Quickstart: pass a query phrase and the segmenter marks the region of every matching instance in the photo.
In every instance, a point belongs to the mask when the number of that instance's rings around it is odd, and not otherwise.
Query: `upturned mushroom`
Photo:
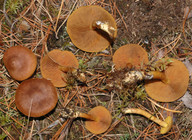
[[[103,50],[107,48],[111,43],[117,35],[117,28],[115,20],[106,10],[99,6],[93,5],[89,6],[84,6],[77,9],[69,16],[67,23],[67,31],[74,45],[80,49],[84,51],[91,52],[98,52]]]
[[[155,71],[147,72],[149,73],[147,74],[152,76],[152,80],[145,80],[145,89],[148,95],[153,99],[157,101],[164,102],[170,102],[174,101],[178,99],[184,95],[187,89],[189,80],[189,73],[186,67],[181,61],[171,58],[172,59],[168,58],[172,61],[163,72]],[[156,64],[161,63],[161,60],[160,60],[156,62]]]
[[[4,64],[10,75],[13,79],[20,81],[24,80],[30,77],[34,72],[36,68],[37,64],[37,59],[33,52],[27,48],[22,46],[13,46],[6,50],[4,54],[3,59]]]
[[[136,44],[128,44],[126,45],[125,45],[116,50],[116,51],[113,56],[113,63],[115,64],[115,68],[118,69],[122,69],[127,67],[130,68],[134,67],[136,69],[140,69],[142,65],[146,64],[147,62],[148,64],[148,55],[147,53],[140,45]]]
[[[152,121],[153,121],[161,126],[160,134],[161,132],[161,134],[165,134],[170,131],[171,128],[173,123],[173,120],[171,116],[169,116],[164,120],[166,121],[163,121],[159,119],[147,112],[143,110],[135,108],[125,108],[121,110],[123,114],[138,114],[144,116]]]
[[[51,82],[51,81],[45,79],[41,79],[33,78],[34,79],[29,79],[22,82],[19,86],[16,91],[15,97],[15,101],[17,109],[22,113],[27,116],[32,117],[40,117],[45,115],[55,108],[56,104],[57,104],[58,98],[57,94],[56,89],[52,83]]]
[[[77,118],[81,118],[85,119],[85,128],[91,132],[91,133],[98,134],[104,133],[110,126],[112,121],[112,117],[111,114],[105,107],[101,106],[97,106],[92,109],[87,113],[83,113],[78,111],[76,112],[73,110],[64,108],[68,111],[65,111],[61,113],[63,117],[69,117],[73,119]]]
[[[154,71],[144,72],[136,70],[137,71],[131,71],[127,72],[122,80],[123,84],[130,84],[134,83],[138,81],[145,80],[145,88],[148,95],[153,99],[157,101],[164,102],[170,102],[174,101],[178,99],[184,95],[187,89],[189,80],[189,73],[187,69],[183,63],[182,62],[172,58],[166,58],[169,59],[172,61],[167,67],[164,71]],[[160,60],[156,62],[156,65],[160,65],[158,64],[161,63],[161,60]]]
[[[79,113],[79,117],[87,119],[85,123],[85,125],[86,129],[87,129],[91,132],[95,134],[99,134],[103,133],[110,127],[112,120],[111,114],[110,113],[105,107],[101,106],[98,106],[94,108],[89,111],[88,114],[83,113]]]
[[[63,51],[57,49],[50,51],[48,54],[43,57],[40,63],[40,68],[42,76],[46,79],[51,80],[51,82],[55,85],[53,86],[60,87],[65,87],[67,84],[67,72],[70,71],[70,72],[74,71],[79,68],[77,67],[79,66],[78,61],[74,54],[68,51]]]

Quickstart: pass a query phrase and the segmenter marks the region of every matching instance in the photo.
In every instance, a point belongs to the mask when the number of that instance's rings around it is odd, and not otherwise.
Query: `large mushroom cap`
[[[98,106],[94,108],[88,112],[88,114],[95,117],[96,119],[96,121],[87,120],[85,123],[85,125],[86,129],[87,129],[91,132],[95,134],[99,134],[104,132],[110,127],[112,120],[111,114],[110,113],[105,107],[101,106]]]
[[[78,60],[76,58],[74,54],[68,51],[63,51],[56,49],[51,51],[46,55],[45,55],[41,61],[40,68],[42,76],[46,79],[51,80],[51,81],[54,85],[54,86],[58,87],[62,87],[66,86],[66,78],[67,74],[61,70],[61,67],[72,68],[73,68],[77,69],[79,64],[78,65]]]
[[[14,78],[16,80],[21,81],[26,79],[30,77],[34,72],[36,68],[37,64],[37,59],[33,52],[27,48],[22,46],[14,46],[5,51],[3,58],[3,60],[4,64],[12,78]]]
[[[32,117],[39,117],[43,116],[48,113],[53,109],[55,108],[58,99],[56,90],[52,83],[48,80],[44,79],[40,79],[34,78],[35,79],[31,79],[23,81],[19,86],[16,91],[15,98],[16,107],[17,107],[19,111],[23,113],[24,115]]]
[[[175,59],[171,59],[173,62],[169,64],[167,68],[164,72],[165,75],[168,81],[167,83],[163,82],[159,80],[154,80],[146,81],[145,86],[146,91],[149,96],[157,101],[164,102],[171,102],[176,100],[184,95],[187,89],[189,80],[189,73],[187,69],[183,63]],[[160,60],[156,62],[158,63],[157,64],[162,61]]]
[[[103,50],[107,48],[110,44],[111,43],[109,39],[108,38],[107,34],[100,32],[92,27],[93,22],[98,21],[106,22],[112,27],[115,29],[114,38],[116,37],[117,33],[117,29],[115,19],[105,10],[102,7],[98,6],[94,5],[96,6],[84,6],[79,8],[72,13],[68,19],[67,24],[67,31],[74,45],[80,49],[84,51],[91,52],[98,52]]]
[[[140,68],[142,64],[146,64],[148,61],[148,57],[147,53],[140,45],[136,44],[128,44],[126,45],[125,45],[121,47],[117,50],[116,51],[113,56],[113,63],[115,64],[115,68],[117,69],[121,69],[127,67],[131,68],[132,67],[137,68],[135,69],[139,69]]]

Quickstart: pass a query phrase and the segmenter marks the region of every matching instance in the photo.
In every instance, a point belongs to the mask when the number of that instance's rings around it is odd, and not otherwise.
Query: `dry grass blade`
[[[60,5],[59,11],[56,22],[54,28],[55,33],[56,32],[57,26],[59,20],[59,16],[60,17],[63,6],[65,0],[62,0],[61,3],[61,7]]]
[[[55,33],[56,38],[58,38],[58,33],[60,29],[65,23],[72,12],[75,7],[75,6],[78,1],[79,0],[76,0],[73,5],[70,11],[67,16],[67,17],[58,28]]]
[[[25,126],[22,124],[17,120],[11,116],[5,111],[0,108],[0,110],[6,114],[18,124],[23,128],[25,129]]]
[[[60,134],[61,134],[62,130],[65,134],[67,132],[70,126],[73,121],[73,119],[68,119],[60,128],[52,138],[52,140],[57,140],[58,139]]]
[[[147,99],[157,106],[167,111],[175,113],[182,113],[182,111],[178,111],[169,109],[162,106],[157,103],[151,99],[149,98],[147,98]]]
[[[1,130],[7,135],[8,135],[9,139],[11,140],[15,140],[10,134],[9,132],[4,129],[0,126]]]
[[[154,56],[161,50],[171,45],[172,44],[174,44],[172,48],[171,46],[171,50],[170,48],[169,53],[176,45],[180,39],[181,38],[181,34],[179,34],[178,37],[177,37],[171,42],[167,44],[163,47],[162,47],[153,54],[152,55]]]

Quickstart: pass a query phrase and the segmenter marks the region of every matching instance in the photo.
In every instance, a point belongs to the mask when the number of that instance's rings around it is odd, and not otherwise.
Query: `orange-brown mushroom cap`
[[[187,89],[189,80],[189,73],[187,69],[183,63],[182,62],[175,59],[171,59],[173,62],[169,64],[167,68],[164,72],[165,75],[167,79],[167,83],[163,82],[159,80],[154,80],[146,81],[145,85],[145,89],[148,95],[152,98],[157,101],[164,102],[170,102],[174,101],[178,99],[184,95]],[[157,64],[162,61],[161,60],[157,61]]]
[[[66,86],[66,78],[67,74],[61,70],[63,68],[61,68],[62,66],[68,68],[73,68],[77,69],[79,65],[77,60],[74,54],[68,51],[63,51],[56,49],[49,52],[47,56],[46,54],[41,61],[40,68],[42,76],[46,79],[51,80],[51,81],[54,85],[54,86],[58,87],[62,87]]]
[[[84,51],[91,52],[98,52],[106,49],[111,43],[110,39],[108,37],[104,32],[100,32],[92,27],[93,22],[98,21],[107,22],[109,26],[113,27],[115,29],[114,36],[113,35],[114,39],[117,35],[117,28],[115,20],[112,16],[112,15],[107,12],[106,10],[99,6],[94,5],[90,6],[84,6],[79,8],[72,13],[69,17],[67,23],[67,31],[74,45],[80,49]]]
[[[51,82],[51,81],[45,79],[41,79],[33,78],[35,79],[31,79],[23,81],[19,86],[16,91],[15,98],[16,107],[17,107],[19,111],[23,113],[24,115],[32,117],[40,117],[45,115],[55,108],[56,105],[58,100],[56,89],[52,83]]]
[[[15,79],[16,80],[21,81],[26,79],[30,77],[34,72],[36,68],[37,64],[37,59],[33,52],[27,48],[22,46],[14,46],[5,51],[3,58],[3,60],[4,64],[8,71],[11,77]]]
[[[95,134],[99,134],[104,132],[110,127],[112,120],[111,114],[110,113],[105,107],[101,106],[98,106],[94,108],[89,111],[88,114],[95,117],[96,119],[96,121],[87,120],[85,123],[85,125],[86,129],[87,129],[91,132]]]
[[[127,67],[131,68],[132,67],[137,68],[135,69],[139,69],[140,68],[142,64],[146,64],[148,61],[148,57],[147,53],[140,45],[136,44],[128,44],[126,45],[125,45],[121,47],[117,50],[116,51],[113,56],[113,63],[115,64],[115,68],[117,69],[121,69]]]

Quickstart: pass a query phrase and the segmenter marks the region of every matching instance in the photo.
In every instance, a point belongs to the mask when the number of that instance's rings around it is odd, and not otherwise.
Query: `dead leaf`
[[[184,18],[188,19],[192,17],[192,12],[190,8],[189,7],[185,7],[187,8],[184,8]],[[186,18],[186,16],[187,16],[187,17]]]
[[[191,109],[192,109],[192,95],[187,91],[185,94],[180,100],[182,100],[185,106]]]
[[[192,76],[192,65],[188,59],[184,59],[186,60],[184,61],[183,62],[187,68],[189,72],[189,76]]]

